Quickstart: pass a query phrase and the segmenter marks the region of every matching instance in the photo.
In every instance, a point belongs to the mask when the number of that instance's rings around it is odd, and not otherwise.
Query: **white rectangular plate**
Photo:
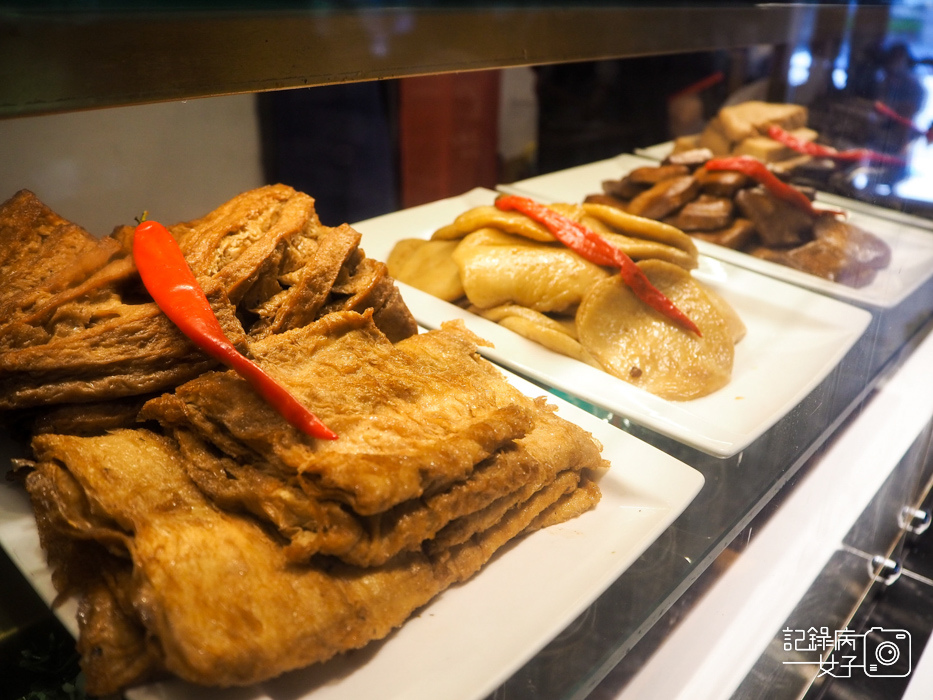
[[[873,307],[886,308],[896,306],[933,275],[933,231],[918,228],[895,218],[881,218],[849,205],[847,220],[885,241],[892,250],[891,265],[879,272],[872,284],[856,289],[734,250],[699,240],[695,241],[700,253],[800,286],[841,299]],[[656,165],[654,160],[634,155],[624,154],[613,158],[539,176],[499,187],[500,191],[523,195],[545,202],[581,203],[587,195],[602,193],[602,181],[619,179],[636,167]],[[824,203],[830,206],[845,208],[851,201],[829,195]]]
[[[694,276],[717,291],[733,306],[748,327],[747,335],[736,347],[732,380],[726,387],[708,396],[685,403],[661,399],[593,367],[554,352],[499,325],[399,282],[403,297],[419,323],[432,328],[447,320],[460,317],[471,330],[494,344],[493,348],[481,348],[481,352],[501,365],[717,457],[730,457],[743,449],[773,425],[829,374],[866,328],[871,318],[870,312],[703,255]],[[462,195],[361,222],[353,226],[363,235],[362,246],[369,256],[384,261],[397,241],[406,238],[429,238],[432,232],[471,207],[492,203],[497,193],[478,188]]]
[[[507,546],[471,580],[447,590],[386,639],[324,664],[289,673],[256,687],[226,690],[197,688],[174,680],[132,690],[127,696],[133,700],[227,700],[283,698],[318,700],[355,700],[362,697],[389,700],[479,700],[494,690],[569,624],[640,556],[694,499],[705,481],[699,472],[672,457],[557,397],[549,397],[560,415],[591,432],[600,441],[611,466],[599,481],[603,495],[596,508],[571,521],[533,533]],[[53,600],[54,592],[26,494],[18,487],[0,483],[0,543],[47,603]],[[76,634],[75,604],[71,602],[56,612],[67,628]],[[543,390],[506,371],[513,384],[529,396],[541,395]],[[4,469],[9,461],[8,453],[2,453]]]

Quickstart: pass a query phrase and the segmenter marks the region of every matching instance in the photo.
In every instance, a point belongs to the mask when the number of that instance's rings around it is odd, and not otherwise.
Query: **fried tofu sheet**
[[[240,377],[205,358],[172,326],[140,287],[129,253],[132,230],[125,227],[99,242],[49,210],[29,193],[21,193],[0,208],[0,267],[7,273],[31,260],[30,283],[0,283],[0,388],[10,391],[0,410],[29,410],[32,457],[20,467],[57,589],[79,599],[79,650],[90,694],[105,695],[169,674],[205,686],[246,686],[365,645],[385,636],[447,587],[472,577],[501,546],[524,534],[575,517],[598,503],[602,448],[590,434],[559,417],[545,399],[523,396],[477,350],[482,341],[457,322],[420,334],[384,265],[366,257],[351,227],[322,228],[310,197],[282,185],[243,194],[197,221],[171,228],[234,342],[339,434],[337,441],[316,440],[293,428]]]
[[[592,436],[555,415],[548,405],[517,393],[476,351],[475,338],[458,324],[417,336],[395,346],[379,336],[370,318],[348,313],[341,336],[356,349],[354,371],[320,379],[338,398],[321,411],[326,421],[347,428],[338,441],[314,443],[239,391],[239,378],[224,372],[212,373],[146,405],[144,414],[165,420],[165,436],[146,428],[117,430],[97,437],[38,435],[33,442],[37,465],[26,481],[58,586],[81,596],[81,643],[89,689],[102,694],[168,672],[195,683],[224,686],[254,683],[380,639],[445,588],[472,576],[499,547],[522,533],[572,517],[594,506],[599,499],[598,474],[606,465]],[[276,339],[295,348],[295,368],[280,366],[286,379],[350,352],[307,351],[286,333]],[[444,373],[459,371],[466,381],[458,396],[443,396]],[[81,566],[88,543],[95,543],[100,564],[91,576]],[[407,378],[385,383],[385,371],[411,364],[420,357]],[[366,387],[382,396],[364,407],[354,397]],[[365,360],[359,332],[374,350],[372,363]],[[412,447],[419,430],[432,437]],[[520,418],[498,420],[503,410]],[[301,334],[316,337],[313,324]],[[303,396],[298,379],[289,385]],[[178,407],[178,393],[190,404]]]
[[[0,206],[0,403],[0,410],[102,401],[168,390],[217,366],[176,329],[142,289],[130,254],[133,228],[117,227],[112,235],[98,240],[76,225],[59,217],[25,189]],[[333,311],[371,309],[378,327],[394,342],[415,333],[418,329],[384,264],[366,257],[359,245],[361,236],[346,224],[332,229],[319,223],[312,197],[283,185],[272,185],[240,194],[205,217],[170,227],[229,337],[242,352],[252,340],[305,325]]]
[[[494,367],[476,353],[478,338],[457,323],[391,344],[367,316],[344,311],[300,330],[270,337],[254,348],[259,363],[276,372],[297,397],[315,407],[317,414],[341,436],[334,442],[314,441],[295,430],[273,411],[232,371],[206,374],[145,405],[141,416],[159,421],[179,441],[191,477],[207,492],[231,507],[241,507],[270,522],[289,540],[288,556],[299,561],[321,552],[358,565],[381,564],[396,553],[418,547],[452,521],[485,508],[501,497],[518,494],[529,483],[539,487],[567,469],[598,469],[602,464],[598,446],[586,433],[554,415],[548,407],[517,392]]]
[[[560,482],[542,490],[523,508],[509,508],[496,523],[453,546],[408,553],[378,567],[355,567],[324,560],[298,567],[287,560],[279,543],[253,519],[219,509],[187,478],[182,457],[170,440],[145,430],[122,430],[96,439],[46,435],[36,445],[42,461],[28,479],[52,561],[63,553],[52,545],[61,531],[71,529],[75,536],[107,538],[115,552],[98,558],[99,576],[88,582],[81,606],[81,641],[89,692],[102,695],[144,678],[154,678],[167,671],[192,682],[223,686],[248,684],[319,661],[384,636],[444,589],[473,575],[497,549],[526,529],[563,494]],[[62,491],[58,481],[68,481],[79,488]],[[125,542],[125,553],[115,544]]]

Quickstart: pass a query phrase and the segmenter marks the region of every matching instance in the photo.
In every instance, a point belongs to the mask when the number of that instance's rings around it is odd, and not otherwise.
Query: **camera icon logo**
[[[832,651],[828,656],[820,661],[820,675],[830,675],[838,678],[851,677],[854,669],[861,669],[867,677],[905,677],[911,674],[911,635],[906,630],[873,627],[861,633],[846,629],[837,631]]]
[[[905,677],[911,673],[911,636],[906,630],[874,627],[865,632],[864,639],[864,671],[867,676],[876,677]]]
[[[851,678],[858,668],[867,676],[896,678],[909,676],[912,670],[911,657],[912,650],[910,633],[903,629],[890,629],[882,627],[873,627],[863,632],[858,632],[845,628],[831,633],[827,627],[816,628],[812,627],[805,630],[784,628],[784,651],[795,653],[795,658],[782,662],[791,665],[819,665],[819,677],[826,675],[838,678]],[[807,654],[813,654],[813,659],[800,658]]]

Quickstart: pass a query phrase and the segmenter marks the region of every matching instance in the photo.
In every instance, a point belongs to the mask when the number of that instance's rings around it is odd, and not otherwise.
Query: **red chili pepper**
[[[769,137],[798,152],[820,158],[826,158],[841,162],[854,162],[884,165],[905,165],[906,161],[902,158],[868,149],[854,149],[839,151],[831,147],[803,140],[798,138],[776,125],[770,125],[768,131]]]
[[[699,328],[661,292],[651,284],[647,277],[628,255],[585,226],[566,217],[551,208],[527,198],[514,195],[506,195],[497,198],[495,205],[502,211],[516,210],[545,226],[556,239],[588,261],[601,266],[617,267],[623,280],[638,298],[652,308],[700,336]]]
[[[303,432],[315,438],[334,439],[338,436],[328,428],[286,389],[257,365],[239,352],[226,336],[203,291],[198,284],[177,243],[169,231],[162,225],[154,221],[143,221],[136,227],[133,245],[133,257],[144,285],[160,308],[187,337],[204,352],[237,372],[271,405],[290,423]]]
[[[817,157],[832,157],[839,154],[836,149],[799,138],[776,125],[771,125],[768,129],[768,136],[772,139],[800,153]]]
[[[788,202],[806,212],[812,216],[817,217],[828,212],[816,209],[808,197],[798,189],[784,182],[771,172],[763,162],[750,156],[737,156],[733,157],[715,158],[706,162],[705,167],[709,171],[726,170],[739,172],[755,180],[776,197]]]
[[[924,132],[917,127],[915,125],[911,120],[905,117],[881,101],[874,101],[874,107],[876,111],[885,116],[914,131],[918,135],[922,135]]]
[[[907,160],[898,156],[887,154],[864,148],[841,151],[833,156],[828,156],[833,160],[841,162],[845,162],[862,163],[868,165],[889,165],[901,167],[907,165]]]
[[[880,101],[875,101],[874,106],[875,110],[881,114],[903,125],[911,130],[917,135],[924,136],[928,143],[933,141],[933,124],[925,131],[915,125],[911,120],[897,112],[891,107]]]

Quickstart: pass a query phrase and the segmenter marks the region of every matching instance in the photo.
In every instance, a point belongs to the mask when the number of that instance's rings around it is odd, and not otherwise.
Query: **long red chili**
[[[933,140],[933,123],[924,131],[918,127],[909,119],[900,114],[887,105],[880,101],[875,101],[874,106],[876,111],[898,122],[912,130],[916,134],[924,137],[929,144]]]
[[[182,332],[204,352],[237,372],[271,405],[290,423],[303,432],[315,438],[336,439],[336,435],[286,389],[257,365],[239,352],[226,336],[203,291],[197,282],[175,239],[163,225],[149,220],[140,223],[135,230],[133,245],[133,257],[144,285],[159,307]]]
[[[836,149],[799,138],[776,125],[771,125],[768,129],[768,136],[772,139],[800,153],[817,157],[831,157],[839,154]]]
[[[815,208],[810,200],[803,192],[779,179],[775,174],[771,172],[763,162],[750,156],[735,156],[733,157],[715,158],[707,161],[704,167],[709,171],[726,170],[739,172],[753,179],[763,186],[776,197],[788,202],[806,212],[812,216],[817,217],[827,212]]]
[[[628,255],[585,226],[562,215],[553,209],[528,198],[512,195],[498,197],[494,205],[502,211],[516,210],[545,226],[556,239],[585,259],[598,265],[618,268],[623,280],[638,298],[652,308],[700,336],[699,328],[661,292],[653,286],[644,273]]]
[[[864,148],[839,151],[831,147],[804,140],[797,137],[776,125],[772,125],[767,129],[769,137],[800,153],[820,158],[826,158],[841,162],[856,162],[869,164],[890,165],[905,165],[906,161],[902,158]]]
[[[873,106],[876,111],[885,116],[909,128],[919,135],[924,134],[912,121],[881,101],[875,101]]]

